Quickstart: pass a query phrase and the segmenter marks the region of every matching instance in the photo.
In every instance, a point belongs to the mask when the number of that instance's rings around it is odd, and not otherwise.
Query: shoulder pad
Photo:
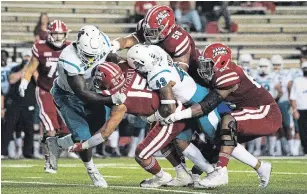
[[[236,71],[232,69],[228,69],[221,72],[220,71],[216,72],[213,78],[213,80],[212,82],[215,88],[220,89],[224,89],[231,88],[231,87],[236,85],[236,84],[240,83],[241,79],[240,78],[239,72]]]
[[[70,75],[84,74],[83,70],[81,67],[81,60],[78,58],[76,52],[72,49],[74,49],[72,45],[70,45],[63,50],[59,58],[58,65],[65,69],[68,73]]]
[[[170,69],[166,67],[156,66],[147,76],[147,80],[149,87],[153,90],[158,90],[166,86],[172,79],[172,74]]]
[[[164,49],[173,57],[180,57],[186,54],[191,48],[191,41],[186,31],[185,31],[181,28],[175,28],[173,32],[169,35],[169,38],[165,39],[165,42],[163,43],[165,48]]]

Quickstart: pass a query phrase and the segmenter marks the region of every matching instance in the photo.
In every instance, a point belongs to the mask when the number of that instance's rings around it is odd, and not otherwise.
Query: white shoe
[[[155,175],[152,178],[144,180],[140,183],[140,187],[153,188],[155,188],[165,185],[171,181],[172,181],[172,177],[169,173],[163,172],[163,176],[161,177],[159,177]]]
[[[98,170],[96,169],[98,168],[87,168],[87,172],[89,176],[93,182],[94,186],[98,187],[107,188],[108,186],[107,182],[105,180]]]
[[[8,157],[12,159],[17,159],[16,155],[16,151],[15,140],[14,142],[13,140],[9,142],[8,149]]]
[[[33,156],[35,159],[39,159],[40,160],[44,159],[44,156],[39,153],[34,153]]]
[[[46,139],[46,143],[48,148],[47,152],[48,150],[49,159],[49,163],[52,168],[52,169],[57,170],[57,161],[61,154],[62,149],[61,148],[58,144],[57,141],[57,137],[49,137]]]
[[[201,181],[200,177],[201,176],[197,174],[193,174],[191,175],[193,182],[193,187],[198,188],[200,187],[199,182]]]
[[[257,171],[259,177],[261,181],[259,185],[259,187],[266,188],[269,183],[270,178],[272,169],[272,167],[271,163],[261,161],[261,163],[260,167]]]
[[[53,168],[50,164],[49,156],[46,156],[45,154],[45,164],[44,169],[45,173],[56,174],[57,172],[57,170]]]
[[[74,159],[78,159],[79,157],[76,153],[72,152],[68,152],[67,155],[68,158]]]
[[[185,168],[181,170],[179,171],[180,172],[176,171],[176,178],[172,179],[172,181],[171,181],[165,185],[167,186],[171,186],[176,187],[187,186],[193,184],[193,180],[190,173],[185,169]]]
[[[220,186],[229,184],[228,183],[228,173],[226,165],[225,167],[216,167],[214,171],[206,176],[204,179],[199,182],[200,187],[209,188],[214,188]]]

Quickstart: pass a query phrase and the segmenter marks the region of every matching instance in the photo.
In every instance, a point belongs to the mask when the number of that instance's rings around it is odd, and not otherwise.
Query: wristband
[[[161,100],[161,102],[160,100],[161,104],[174,104],[177,102],[174,100]]]

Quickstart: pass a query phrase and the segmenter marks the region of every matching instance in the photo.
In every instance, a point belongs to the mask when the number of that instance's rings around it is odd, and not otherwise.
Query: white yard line
[[[66,186],[80,186],[85,187],[83,186],[90,187],[94,187],[94,185],[75,184],[64,184],[58,183],[36,182],[22,181],[4,180],[0,182],[2,183],[15,184],[27,184],[44,185],[49,185]],[[111,188],[118,188],[131,189],[148,190],[161,191],[166,192],[181,193],[198,194],[209,194],[211,193],[200,192],[186,191],[176,190],[172,190],[156,188],[144,188],[140,187],[124,186],[108,186]]]

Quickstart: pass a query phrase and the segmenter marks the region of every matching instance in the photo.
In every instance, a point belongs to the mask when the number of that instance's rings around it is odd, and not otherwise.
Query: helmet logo
[[[219,48],[214,48],[213,51],[213,58],[214,58],[219,55],[225,55],[229,53],[227,52],[226,48],[222,47],[217,47]]]
[[[156,19],[158,23],[158,25],[162,25],[161,24],[163,20],[164,19],[169,16],[170,16],[169,12],[165,10],[160,12],[159,13],[156,18]]]
[[[79,31],[77,36],[78,40],[79,40],[81,36],[85,33],[84,29]]]

